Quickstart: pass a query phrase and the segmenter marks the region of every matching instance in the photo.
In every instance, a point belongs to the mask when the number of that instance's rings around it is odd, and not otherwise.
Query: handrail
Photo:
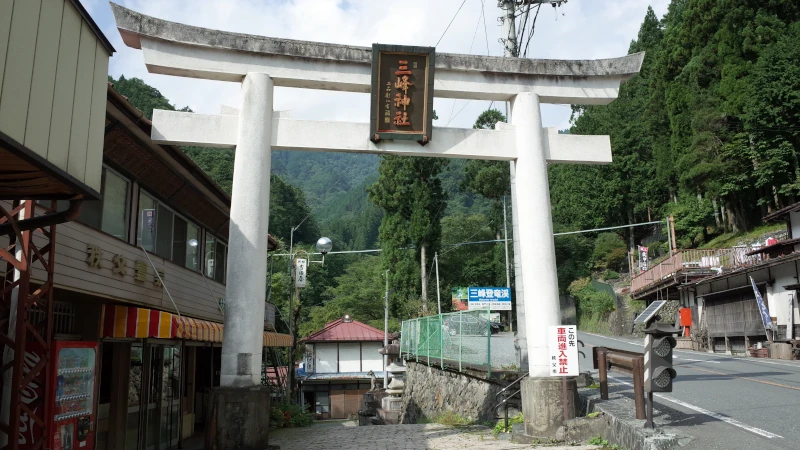
[[[505,426],[504,430],[507,431],[509,419],[508,414],[508,400],[512,398],[521,392],[521,387],[514,392],[503,396],[503,400],[492,407],[493,411],[502,404],[504,405],[505,415]],[[505,394],[510,388],[517,385],[525,378],[529,376],[529,372],[527,372],[495,394],[495,398],[499,397],[501,394]]]
[[[495,396],[496,398],[504,392],[519,382],[526,377],[529,376],[529,372],[527,372],[517,379],[498,392]]]

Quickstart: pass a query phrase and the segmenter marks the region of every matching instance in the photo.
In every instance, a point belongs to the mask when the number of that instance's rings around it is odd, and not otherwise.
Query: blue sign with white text
[[[510,289],[506,287],[470,287],[468,290],[468,310],[484,309],[497,310],[511,310],[511,300]]]

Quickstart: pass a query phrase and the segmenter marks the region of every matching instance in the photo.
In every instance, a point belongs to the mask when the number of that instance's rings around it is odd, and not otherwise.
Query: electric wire
[[[434,47],[438,46],[441,41],[447,32],[457,16],[460,11],[466,2],[466,0],[463,0],[461,4],[453,17],[444,31]]]

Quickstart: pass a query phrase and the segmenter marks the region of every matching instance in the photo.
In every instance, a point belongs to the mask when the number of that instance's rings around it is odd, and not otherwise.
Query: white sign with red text
[[[550,376],[577,376],[579,372],[578,347],[577,340],[577,327],[572,325],[549,326],[548,338],[548,342],[550,357],[550,366],[549,368]]]

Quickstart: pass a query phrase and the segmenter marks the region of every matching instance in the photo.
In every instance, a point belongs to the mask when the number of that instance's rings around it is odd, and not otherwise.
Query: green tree
[[[401,302],[394,306],[396,314],[403,307],[411,314],[426,313],[428,309],[428,276],[433,254],[439,250],[441,235],[441,219],[447,204],[439,176],[448,163],[446,159],[396,156],[382,156],[379,168],[379,179],[368,190],[370,200],[385,211],[379,231],[384,267],[391,271],[391,284],[396,290]],[[421,299],[421,311],[413,311],[418,300]]]

